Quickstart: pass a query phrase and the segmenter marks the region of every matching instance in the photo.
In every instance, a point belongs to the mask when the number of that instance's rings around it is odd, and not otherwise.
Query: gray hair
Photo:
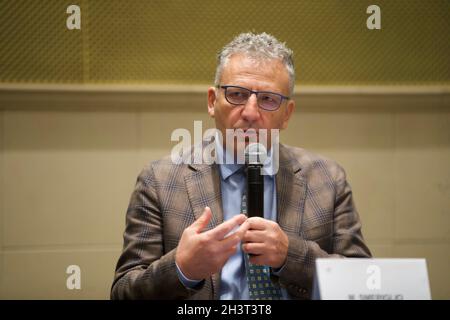
[[[250,33],[241,33],[232,40],[231,42],[224,46],[217,56],[218,60],[215,78],[215,86],[219,85],[220,79],[222,75],[223,69],[230,57],[234,54],[241,53],[248,56],[259,59],[279,59],[287,69],[289,77],[289,87],[290,95],[294,94],[293,93],[295,81],[295,72],[293,58],[293,51],[286,46],[285,43],[282,43],[272,35],[265,33],[258,34]]]

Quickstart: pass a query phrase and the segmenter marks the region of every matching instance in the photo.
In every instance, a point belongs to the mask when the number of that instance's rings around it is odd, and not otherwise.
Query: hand
[[[175,260],[178,266],[186,277],[193,280],[202,280],[221,270],[227,259],[236,252],[238,243],[242,240],[243,235],[246,231],[246,227],[242,225],[247,218],[242,214],[236,216],[224,222],[215,228],[205,232],[201,232],[208,224],[212,216],[211,208],[206,207],[202,215],[191,225],[184,230],[177,249]],[[238,230],[232,234],[227,236],[227,234],[237,226],[241,226]]]
[[[283,266],[286,261],[289,243],[288,237],[276,222],[258,217],[254,217],[247,219],[243,226],[246,225],[243,229],[247,229],[242,239],[243,243],[242,247],[243,251],[251,255],[249,261],[253,264],[269,266],[275,268],[279,268]]]

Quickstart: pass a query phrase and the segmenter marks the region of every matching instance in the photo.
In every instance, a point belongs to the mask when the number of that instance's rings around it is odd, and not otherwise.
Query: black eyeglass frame
[[[251,95],[254,93],[257,99],[258,107],[264,110],[269,111],[276,111],[280,108],[282,103],[283,103],[283,100],[289,100],[290,98],[289,96],[285,96],[281,94],[273,92],[267,91],[254,91],[244,87],[232,85],[217,85],[216,87],[219,89],[224,89],[225,91],[225,98],[230,104],[235,105],[243,105],[246,103],[234,103],[230,101],[229,102],[226,92],[228,88],[236,88],[245,90],[249,92],[250,92],[250,94],[246,102],[247,102]],[[259,104],[258,99],[258,94],[262,94],[260,93],[272,94],[280,97],[281,99],[279,104],[277,108],[275,109],[268,109],[264,108]]]

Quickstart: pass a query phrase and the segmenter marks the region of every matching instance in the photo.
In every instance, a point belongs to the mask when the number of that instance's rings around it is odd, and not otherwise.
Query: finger
[[[240,225],[236,231],[231,234],[227,236],[222,240],[220,240],[221,245],[223,250],[227,250],[230,246],[235,246],[241,241],[243,236],[248,229],[248,223],[247,225],[245,221],[244,223]]]
[[[266,231],[251,229],[246,232],[242,238],[241,238],[243,242],[251,242],[260,243],[265,242],[266,238],[267,238]],[[247,224],[248,226],[250,225],[248,224]]]
[[[272,221],[259,217],[252,217],[247,220],[250,226],[250,229],[253,230],[263,230],[267,229],[271,222]]]
[[[224,222],[215,228],[209,231],[208,230],[209,235],[215,239],[220,240],[224,239],[225,236],[236,227],[240,225],[247,219],[245,215],[240,214]]]
[[[212,215],[211,209],[209,207],[205,207],[205,208],[201,216],[191,225],[197,233],[200,233],[209,223],[211,219]]]
[[[244,252],[249,254],[260,255],[265,253],[266,252],[266,248],[265,244],[261,243],[246,243],[242,245],[242,248]]]
[[[236,230],[234,234],[235,234],[242,240],[247,232],[248,232],[249,228],[249,224],[245,221],[245,222],[241,224],[237,230]]]
[[[241,240],[238,235],[237,235],[234,233],[230,235],[219,241],[220,250],[228,250],[233,247],[236,247]]]

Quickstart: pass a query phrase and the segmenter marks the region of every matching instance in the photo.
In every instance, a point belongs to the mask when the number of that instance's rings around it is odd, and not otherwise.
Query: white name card
[[[431,299],[427,268],[425,259],[369,259],[351,258],[335,259],[321,258],[316,260],[316,271],[314,281],[314,285],[312,298],[324,300],[427,300]]]

